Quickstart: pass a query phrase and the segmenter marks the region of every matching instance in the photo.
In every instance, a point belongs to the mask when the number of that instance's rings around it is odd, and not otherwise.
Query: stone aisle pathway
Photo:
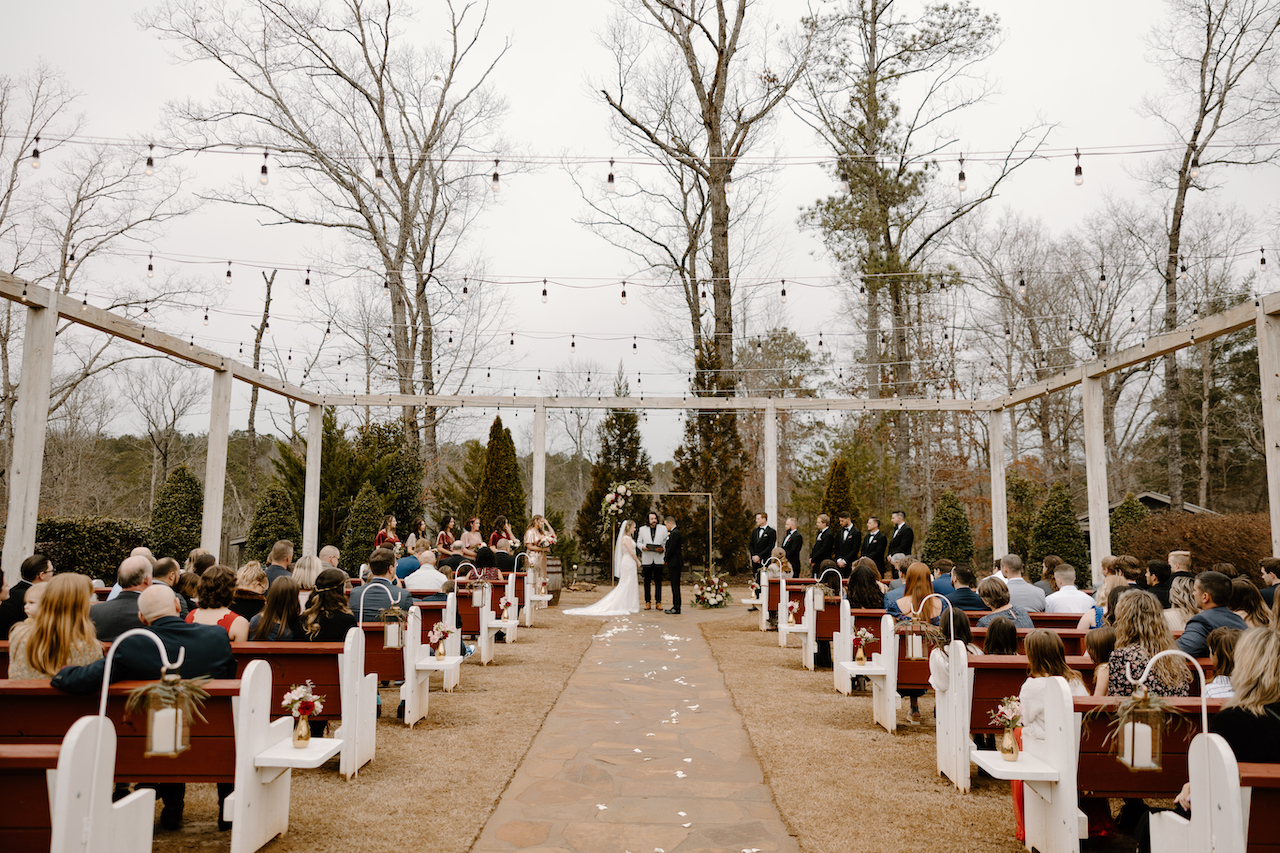
[[[697,624],[703,620],[741,615],[741,610],[705,611],[686,608],[681,616],[650,612],[605,621],[546,721],[472,851],[573,851],[579,853],[680,853],[723,851],[730,853],[795,853],[799,847],[780,819],[745,730]]]

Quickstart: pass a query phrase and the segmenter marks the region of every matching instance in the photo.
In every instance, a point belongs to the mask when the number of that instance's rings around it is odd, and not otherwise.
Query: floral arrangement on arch
[[[1004,698],[996,709],[989,712],[990,719],[993,724],[1007,730],[1021,726],[1021,710],[1020,699],[1016,695]]]
[[[721,576],[717,576],[709,572],[702,577],[696,579],[693,588],[693,600],[695,604],[707,608],[725,607],[730,599],[728,582]]]
[[[631,503],[633,497],[643,486],[637,481],[633,480],[615,484],[605,496],[602,503],[602,511],[605,516],[620,517]]]
[[[857,629],[852,638],[852,647],[855,652],[874,642],[878,642],[878,638],[866,628]]]
[[[283,698],[282,707],[289,710],[293,717],[311,717],[322,713],[324,696],[315,693],[312,680],[307,680],[303,685],[293,685]]]
[[[443,641],[449,636],[454,633],[454,630],[448,627],[442,622],[436,622],[432,627],[428,633],[427,638],[430,644],[434,645]]]

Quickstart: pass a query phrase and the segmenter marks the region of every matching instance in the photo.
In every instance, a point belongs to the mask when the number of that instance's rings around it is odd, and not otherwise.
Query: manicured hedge
[[[114,583],[118,567],[134,548],[149,543],[149,530],[145,523],[132,520],[106,517],[57,517],[51,516],[38,519],[36,531],[36,551],[47,556],[52,560],[57,571],[75,571],[109,583]]]

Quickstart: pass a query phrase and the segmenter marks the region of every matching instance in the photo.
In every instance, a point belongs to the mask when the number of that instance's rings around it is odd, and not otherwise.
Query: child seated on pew
[[[1210,658],[1214,671],[1214,677],[1205,687],[1204,696],[1208,699],[1229,699],[1235,696],[1231,680],[1235,650],[1238,640],[1243,632],[1236,628],[1220,627],[1211,631],[1206,639]]]
[[[28,620],[34,618],[38,610],[41,599],[48,585],[48,582],[41,582],[29,586],[24,595],[24,612]]]
[[[1113,627],[1105,626],[1090,630],[1085,637],[1086,655],[1095,663],[1094,678],[1094,687],[1092,695],[1101,697],[1107,695],[1109,666],[1110,655],[1114,649],[1116,636]]]
[[[945,691],[949,689],[950,683],[949,654],[948,650],[952,642],[956,640],[963,642],[969,655],[980,655],[984,652],[973,644],[969,615],[958,608],[949,608],[952,612],[943,616],[941,627],[944,643],[931,651],[929,659],[930,673],[929,684],[936,691]]]
[[[998,617],[991,621],[987,628],[987,632],[982,651],[988,655],[1006,655],[1017,654],[1017,629],[1012,621],[1004,617]]]

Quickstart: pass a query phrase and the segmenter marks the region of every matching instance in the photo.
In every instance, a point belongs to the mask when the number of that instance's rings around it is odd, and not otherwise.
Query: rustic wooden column
[[[230,370],[215,370],[213,374],[209,433],[207,444],[206,471],[201,536],[201,546],[220,559],[225,492],[233,376]]]
[[[1109,497],[1106,452],[1103,419],[1103,400],[1102,381],[1100,376],[1085,376],[1082,383],[1085,456],[1090,534],[1090,558],[1094,587],[1102,582],[1102,558],[1110,554]]]
[[[779,518],[777,477],[778,461],[777,408],[775,403],[771,397],[767,402],[763,412],[764,468],[764,510],[768,515],[769,524],[779,531],[783,529],[782,519]]]

